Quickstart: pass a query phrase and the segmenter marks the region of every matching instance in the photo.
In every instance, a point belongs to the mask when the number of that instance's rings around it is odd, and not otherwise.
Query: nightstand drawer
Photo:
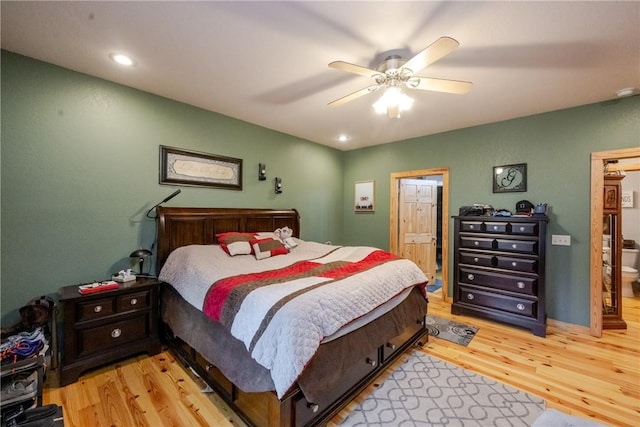
[[[149,291],[145,291],[141,292],[131,294],[122,295],[117,298],[117,312],[125,312],[131,310],[139,310],[147,308],[150,306],[149,295]]]
[[[113,298],[106,298],[102,299],[78,303],[78,308],[77,312],[79,321],[91,320],[101,318],[115,313],[113,302]]]
[[[147,315],[142,315],[126,320],[112,323],[92,328],[82,329],[78,331],[78,357],[82,357],[95,352],[106,350],[119,346],[125,343],[144,338],[149,335],[149,324]]]

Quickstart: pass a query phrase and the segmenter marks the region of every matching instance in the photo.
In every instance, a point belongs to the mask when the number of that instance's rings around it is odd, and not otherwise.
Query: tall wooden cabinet
[[[454,217],[455,224],[454,229],[454,301],[451,308],[452,314],[467,314],[507,323],[529,329],[537,336],[546,337],[545,282],[545,245],[548,216],[542,215],[529,217],[507,217],[461,216]]]
[[[622,244],[623,244],[621,227],[621,182],[625,175],[605,175],[604,180],[603,211],[603,228],[604,234],[610,235],[609,256],[603,258],[603,314],[602,325],[603,329],[626,329],[626,323],[622,318]]]

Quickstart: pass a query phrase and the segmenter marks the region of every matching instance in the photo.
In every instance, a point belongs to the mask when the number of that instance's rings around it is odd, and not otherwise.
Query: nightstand
[[[78,292],[78,285],[68,286],[60,288],[59,293],[64,322],[63,353],[60,365],[60,387],[77,381],[80,374],[86,370],[143,352],[154,355],[161,351],[161,342],[158,331],[158,321],[159,303],[158,297],[160,281],[152,278],[138,278],[136,281],[121,283],[118,289],[109,290],[83,295]]]

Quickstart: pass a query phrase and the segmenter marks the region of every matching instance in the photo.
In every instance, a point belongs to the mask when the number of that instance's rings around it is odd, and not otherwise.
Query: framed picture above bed
[[[355,193],[354,208],[355,212],[375,212],[375,203],[374,199],[375,193],[375,180],[369,180],[367,181],[359,181],[355,183]]]
[[[160,145],[160,184],[196,186],[201,186],[223,188],[233,190],[242,190],[242,159],[227,157]]]

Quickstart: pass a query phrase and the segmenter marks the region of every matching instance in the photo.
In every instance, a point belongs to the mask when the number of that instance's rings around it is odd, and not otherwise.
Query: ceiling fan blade
[[[473,83],[465,81],[452,80],[446,79],[440,79],[414,76],[406,82],[406,87],[413,89],[425,90],[458,94],[465,94],[472,88]]]
[[[349,63],[342,61],[334,61],[329,64],[328,63],[329,67],[341,70],[360,75],[371,77],[382,74],[378,71],[357,65]]]
[[[377,90],[381,86],[373,85],[352,93],[343,97],[333,101],[328,104],[330,106],[338,106],[346,103],[355,99],[359,97],[373,92]]]
[[[458,41],[452,38],[444,36],[438,39],[426,48],[407,61],[405,64],[400,67],[400,71],[407,69],[414,73],[414,74],[420,71],[455,50],[459,45]]]

